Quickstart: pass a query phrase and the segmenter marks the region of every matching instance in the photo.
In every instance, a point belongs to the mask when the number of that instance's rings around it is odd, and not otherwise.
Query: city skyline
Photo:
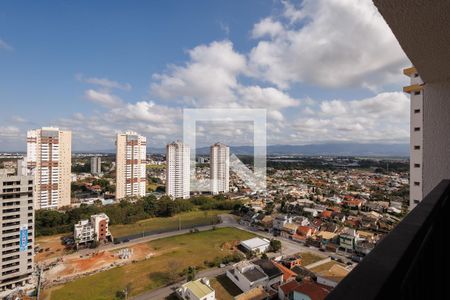
[[[213,107],[264,108],[268,110],[268,144],[310,144],[326,142],[361,142],[406,143],[409,138],[409,98],[398,89],[408,81],[401,74],[401,69],[410,64],[388,27],[370,1],[305,1],[301,4],[288,2],[209,3],[201,1],[173,11],[174,2],[153,4],[139,3],[134,6],[112,2],[106,8],[101,2],[89,5],[57,4],[60,16],[52,15],[46,4],[34,6],[34,15],[12,4],[0,4],[0,65],[0,102],[9,110],[0,112],[0,150],[24,150],[23,140],[28,129],[44,126],[54,126],[73,131],[74,151],[112,149],[116,133],[133,129],[148,138],[150,147],[160,147],[181,137],[181,109]],[[247,137],[243,128],[224,129],[219,127],[215,132],[223,134],[215,139],[230,145],[244,145]],[[39,41],[29,33],[28,24],[35,24],[35,32],[44,32]],[[208,8],[212,14],[198,14],[199,7]],[[339,11],[347,17],[341,21],[332,11]],[[18,87],[25,80],[31,85],[26,89]],[[130,13],[133,17],[133,22],[123,22]],[[53,27],[65,31],[64,38]],[[85,25],[76,21],[81,17],[85,19]],[[185,22],[192,24],[192,29],[186,29]],[[70,48],[74,43],[83,47]],[[103,53],[94,56],[89,53]]]

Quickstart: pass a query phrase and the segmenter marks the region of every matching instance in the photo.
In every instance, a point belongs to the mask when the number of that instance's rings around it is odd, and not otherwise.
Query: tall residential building
[[[174,198],[181,198],[186,199],[190,197],[190,150],[189,146],[179,141],[170,143],[166,147],[166,194]]]
[[[27,164],[29,170],[34,176],[36,186],[35,195],[35,209],[56,209],[61,207],[70,205],[71,201],[71,140],[72,136],[71,131],[66,131],[51,127],[42,127],[44,128],[28,131],[27,136]]]
[[[102,173],[101,170],[101,157],[97,156],[93,156],[95,157],[91,157],[91,173],[95,175],[98,175]]]
[[[423,118],[424,96],[423,83],[415,67],[404,69],[404,74],[410,77],[410,85],[405,87],[404,86],[404,91],[410,94],[411,101],[410,102],[410,201],[410,210],[414,208],[423,198],[423,177],[422,173],[423,161]]]
[[[230,166],[229,151],[229,147],[221,143],[216,143],[210,147],[210,172],[211,192],[212,194],[225,193],[229,192],[229,170]]]
[[[140,135],[135,132],[127,131],[126,133],[118,133],[116,143],[117,148],[116,151],[116,199],[135,196],[140,197],[145,196],[146,192],[146,137]]]
[[[0,220],[0,275],[0,291],[4,291],[10,289],[29,283],[33,270],[34,217],[33,194],[33,176],[10,174],[5,170],[0,170],[0,199],[1,203]]]

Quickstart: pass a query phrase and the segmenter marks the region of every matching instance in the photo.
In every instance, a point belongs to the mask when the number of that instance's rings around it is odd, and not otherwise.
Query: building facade
[[[93,157],[91,157],[91,173],[95,175],[98,175],[102,173],[101,166],[101,157],[97,156]]]
[[[229,170],[230,166],[229,151],[229,147],[221,143],[217,143],[212,145],[210,149],[210,172],[211,192],[212,194],[227,193],[229,192]]]
[[[405,87],[404,88],[404,92],[410,93],[410,175],[410,203],[409,207],[411,211],[423,198],[423,174],[422,170],[423,166],[423,122],[424,94],[423,83],[415,67],[404,69],[404,74],[410,78],[410,85]]]
[[[109,229],[109,217],[103,213],[99,213],[101,214],[92,215],[90,219],[82,220],[74,225],[74,239],[77,244],[83,244],[94,241],[100,242],[101,241],[107,241],[111,236]]]
[[[51,127],[42,127],[44,128],[28,131],[27,136],[27,165],[30,173],[34,175],[34,179],[36,187],[35,194],[35,209],[57,209],[71,204],[71,144],[72,136],[71,131],[66,131]]]
[[[189,146],[179,141],[171,143],[166,146],[166,194],[170,196],[175,199],[180,198],[186,199],[190,197],[190,150]]]
[[[127,131],[127,132],[118,134],[116,142],[116,199],[135,196],[140,197],[145,196],[146,192],[146,137],[140,135],[135,132]]]
[[[2,208],[0,212],[0,269],[0,291],[12,289],[18,286],[22,286],[30,281],[33,270],[34,219],[33,190],[33,176],[9,174],[4,170],[0,170],[0,200],[2,203]]]

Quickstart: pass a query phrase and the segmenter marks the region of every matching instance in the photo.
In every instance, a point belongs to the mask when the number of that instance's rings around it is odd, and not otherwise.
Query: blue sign
[[[27,251],[28,247],[28,225],[21,225],[20,230],[20,251]]]

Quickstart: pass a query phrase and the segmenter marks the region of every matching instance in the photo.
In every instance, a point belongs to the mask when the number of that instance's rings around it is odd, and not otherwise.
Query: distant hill
[[[323,155],[348,156],[409,156],[409,144],[394,144],[372,143],[368,144],[358,143],[328,143],[324,144],[296,145],[269,145],[266,152],[270,155]],[[240,155],[253,155],[253,146],[231,146],[231,152]],[[154,153],[161,154],[165,153],[165,148],[147,148],[148,153]],[[204,155],[209,154],[209,147],[202,147],[197,149],[197,154]]]
[[[267,146],[267,154],[272,155],[305,155],[309,156],[314,155],[345,156],[392,156],[409,157],[409,144],[395,144],[373,143],[366,144],[362,143],[326,143],[324,144],[296,145],[271,145]],[[231,152],[238,155],[253,155],[253,146],[231,146]],[[147,153],[152,154],[165,154],[165,147],[163,148],[147,147]],[[103,150],[79,151],[74,151],[74,153],[115,153],[115,149]],[[197,149],[197,154],[204,155],[209,155],[209,147],[201,147]]]

